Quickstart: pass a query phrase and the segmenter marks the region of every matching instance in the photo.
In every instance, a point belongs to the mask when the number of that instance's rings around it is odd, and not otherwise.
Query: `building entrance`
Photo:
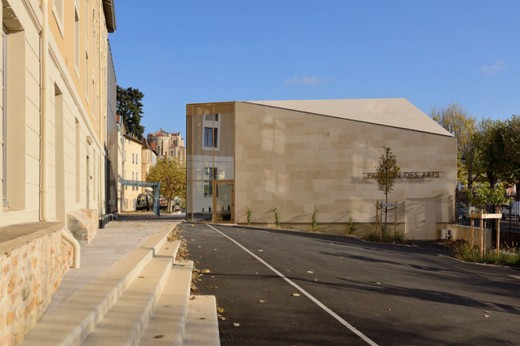
[[[225,180],[221,181],[215,180],[213,186],[213,209],[212,222],[227,222],[234,223],[235,219],[234,210],[234,182]]]

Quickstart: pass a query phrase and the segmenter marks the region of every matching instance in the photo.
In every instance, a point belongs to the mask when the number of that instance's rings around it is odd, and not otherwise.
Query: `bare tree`
[[[397,160],[395,155],[394,155],[389,147],[383,146],[384,152],[381,156],[379,161],[379,165],[376,172],[376,180],[378,185],[378,189],[385,194],[385,208],[384,206],[385,215],[384,228],[383,233],[386,234],[387,221],[388,207],[388,196],[393,190],[394,182],[398,175],[400,168],[397,164]]]

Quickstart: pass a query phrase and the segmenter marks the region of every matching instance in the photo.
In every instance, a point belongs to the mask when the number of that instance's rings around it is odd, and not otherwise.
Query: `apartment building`
[[[447,226],[454,214],[454,197],[456,182],[456,141],[453,136],[405,99],[374,99],[348,100],[260,101],[187,104],[187,219],[209,219],[215,222],[233,222],[311,230],[321,229],[344,234],[348,225],[355,225],[353,232],[360,235],[374,230],[377,222],[376,203],[385,199],[373,178],[385,145],[396,155],[402,174],[396,181],[390,200],[396,207],[388,217],[408,239],[437,239],[440,229]]]
[[[135,181],[141,181],[143,177],[142,174],[142,159],[143,141],[134,138],[128,135],[124,135],[124,176],[126,180]],[[136,209],[137,196],[145,190],[141,187],[137,186],[124,185],[123,190],[123,198],[122,196],[123,206],[122,211],[135,211]]]
[[[88,243],[96,233],[99,215],[106,212],[105,169],[109,99],[109,75],[113,75],[113,66],[108,64],[110,54],[108,34],[116,29],[114,0],[2,0],[2,40],[0,59],[0,79],[2,94],[0,101],[0,169],[2,205],[0,209],[0,243],[2,247],[0,263],[4,270],[0,290],[12,292],[9,299],[0,298],[0,310],[9,316],[9,323],[0,325],[0,339],[4,345],[19,343],[48,305],[66,270],[73,262],[74,254],[80,250],[77,241]]]
[[[153,133],[147,134],[147,139],[151,146],[158,154],[158,158],[177,159],[184,164],[186,163],[186,148],[184,144],[184,141],[180,132],[174,133],[170,133],[161,129]]]

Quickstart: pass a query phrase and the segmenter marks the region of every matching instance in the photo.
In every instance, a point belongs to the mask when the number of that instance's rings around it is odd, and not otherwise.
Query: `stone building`
[[[22,340],[48,305],[65,272],[79,251],[78,241],[85,243],[91,240],[97,231],[98,215],[106,213],[105,166],[109,109],[109,79],[113,74],[113,65],[108,63],[110,55],[108,33],[114,31],[116,26],[113,0],[80,1],[64,0],[2,0],[2,41],[0,57],[0,80],[3,95],[0,99],[0,193],[2,200],[0,211],[0,267],[3,271],[0,283],[0,345],[17,344]]]
[[[156,152],[159,158],[173,159],[177,159],[184,164],[186,163],[186,149],[184,144],[184,140],[180,132],[170,133],[161,129],[153,133],[147,134],[147,139],[150,145]]]
[[[294,228],[310,230],[314,220],[316,229],[330,232],[362,234],[375,230],[376,216],[376,202],[384,200],[384,195],[378,189],[374,175],[385,145],[396,155],[401,173],[390,196],[392,211],[387,218],[409,239],[435,239],[454,215],[454,197],[456,182],[456,141],[453,136],[405,99],[363,99],[349,100],[259,101],[187,104],[187,213],[189,219],[207,218],[217,222],[231,222]]]

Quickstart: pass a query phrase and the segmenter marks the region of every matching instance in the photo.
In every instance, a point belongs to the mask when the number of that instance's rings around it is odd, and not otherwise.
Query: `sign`
[[[403,172],[399,172],[396,179],[437,179],[441,178],[441,172],[439,171],[405,171]],[[363,179],[376,179],[377,175],[376,173],[372,172],[364,172],[363,175]]]

